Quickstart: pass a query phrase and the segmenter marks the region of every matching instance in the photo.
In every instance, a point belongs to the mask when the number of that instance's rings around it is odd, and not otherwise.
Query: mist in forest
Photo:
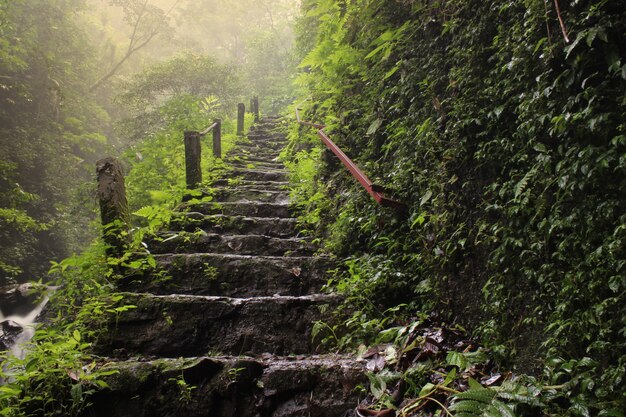
[[[82,251],[98,235],[97,208],[93,189],[95,161],[106,156],[120,156],[173,121],[163,117],[164,106],[174,98],[201,101],[213,112],[230,112],[236,102],[258,95],[268,112],[274,112],[292,97],[292,77],[295,69],[293,24],[300,11],[299,1],[276,0],[44,0],[22,1],[0,0],[0,284],[44,280],[51,261]]]

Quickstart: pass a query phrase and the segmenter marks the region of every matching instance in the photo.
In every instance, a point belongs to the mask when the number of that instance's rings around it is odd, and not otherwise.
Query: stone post
[[[245,107],[244,103],[239,103],[238,106],[237,130],[237,135],[239,136],[243,136],[244,132],[244,123],[245,111]]]
[[[194,189],[202,182],[201,161],[201,153],[200,136],[198,132],[194,131],[185,131],[184,134],[185,154],[186,176],[187,189]]]
[[[101,216],[101,222],[104,228],[103,235],[103,239],[108,246],[106,251],[108,256],[120,256],[123,254],[125,245],[129,243],[130,238],[129,231],[129,221],[128,204],[125,189],[125,184],[123,168],[120,162],[116,159],[111,157],[107,157],[96,162],[97,186],[97,197],[99,201]]]
[[[253,106],[254,117],[254,121],[257,122],[259,121],[259,111],[258,96],[254,96],[253,98],[253,102],[254,108]]]
[[[216,158],[220,158],[222,157],[221,150],[221,119],[215,119],[214,122],[216,125],[213,129],[213,154]]]

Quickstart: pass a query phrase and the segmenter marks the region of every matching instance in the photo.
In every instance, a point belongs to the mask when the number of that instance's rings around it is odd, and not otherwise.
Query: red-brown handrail
[[[295,110],[297,121],[300,125],[313,127],[317,129],[317,134],[326,146],[337,156],[350,172],[376,201],[383,206],[387,207],[391,207],[402,211],[406,209],[406,205],[398,201],[385,197],[383,193],[385,192],[384,187],[374,184],[344,152],[330,139],[324,131],[326,125],[301,120],[300,113],[300,103]]]

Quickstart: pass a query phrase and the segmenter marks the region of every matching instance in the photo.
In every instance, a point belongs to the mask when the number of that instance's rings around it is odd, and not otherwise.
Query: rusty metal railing
[[[297,122],[301,125],[313,127],[317,130],[317,134],[323,142],[340,160],[352,175],[379,204],[385,207],[390,207],[402,211],[406,210],[406,204],[389,198],[384,195],[385,191],[384,187],[373,183],[345,153],[332,141],[324,131],[325,125],[302,120],[300,116],[300,107],[302,103],[300,103],[295,110]]]

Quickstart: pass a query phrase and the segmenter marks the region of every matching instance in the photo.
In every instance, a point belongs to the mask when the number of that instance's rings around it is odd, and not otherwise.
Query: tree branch
[[[121,67],[134,53],[148,45],[152,40],[160,31],[160,27],[156,26],[153,29],[144,40],[140,40],[139,33],[139,26],[147,13],[147,9],[149,4],[149,0],[144,0],[140,10],[138,11],[136,20],[135,20],[132,33],[127,50],[125,54],[118,63],[113,66],[109,72],[108,72],[92,85],[89,89],[91,93],[100,87],[113,76],[114,76]],[[179,2],[177,0],[165,16],[170,13]]]
[[[116,74],[119,69],[130,57],[134,53],[144,47],[158,34],[158,30],[154,30],[146,40],[132,49],[129,49],[122,59],[105,75],[90,87],[89,91],[92,92],[99,88],[100,86],[114,75]]]

